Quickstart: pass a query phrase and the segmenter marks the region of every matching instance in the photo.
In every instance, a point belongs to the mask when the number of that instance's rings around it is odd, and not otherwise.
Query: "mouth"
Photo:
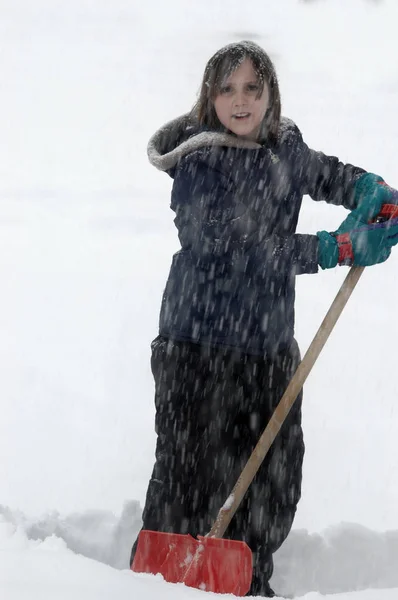
[[[250,117],[251,113],[247,112],[240,112],[242,113],[237,113],[232,116],[234,120],[244,120]]]

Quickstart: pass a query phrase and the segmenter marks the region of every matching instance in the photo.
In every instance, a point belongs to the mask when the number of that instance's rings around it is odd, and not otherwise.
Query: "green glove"
[[[335,233],[346,233],[374,219],[381,211],[382,206],[389,203],[392,197],[397,192],[387,185],[381,177],[372,173],[366,173],[358,179],[354,185],[354,200],[357,208],[350,213]]]
[[[391,252],[391,248],[398,243],[398,219],[393,219],[379,223],[368,223],[345,233],[335,233],[331,234],[325,231],[318,232],[319,246],[318,262],[322,269],[333,268],[338,264],[342,265],[367,267],[384,262],[389,256]]]

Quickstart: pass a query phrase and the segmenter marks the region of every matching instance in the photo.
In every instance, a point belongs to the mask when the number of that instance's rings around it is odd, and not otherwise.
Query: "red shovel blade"
[[[138,545],[131,569],[135,572],[156,574],[160,573],[166,581],[173,583],[183,582],[188,586],[217,593],[232,594],[239,596],[244,596],[250,588],[252,576],[252,553],[246,543],[240,541],[216,538],[208,538],[200,536],[196,539],[189,535],[173,534],[143,530],[139,535]]]

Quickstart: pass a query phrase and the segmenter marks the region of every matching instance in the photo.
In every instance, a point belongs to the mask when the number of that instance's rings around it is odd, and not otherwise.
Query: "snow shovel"
[[[244,468],[229,497],[221,508],[209,533],[196,539],[189,535],[175,534],[143,530],[139,534],[137,549],[131,569],[135,572],[157,574],[161,574],[166,581],[174,583],[180,582],[206,591],[243,596],[249,591],[252,577],[252,553],[247,544],[241,541],[222,539],[226,530],[287,416],[363,272],[364,267],[351,267],[342,285],[279,403]],[[398,208],[394,206],[394,212],[380,214],[389,218],[398,216]]]

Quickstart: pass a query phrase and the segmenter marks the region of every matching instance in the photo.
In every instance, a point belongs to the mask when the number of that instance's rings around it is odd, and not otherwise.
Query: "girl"
[[[268,55],[253,42],[241,42],[221,48],[207,64],[198,101],[190,113],[163,126],[148,143],[149,162],[174,178],[171,203],[182,249],[174,255],[161,307],[159,335],[152,344],[152,369],[155,381],[156,428],[157,436],[156,461],[149,485],[143,516],[143,529],[186,534],[206,534],[237,479],[300,361],[299,349],[294,338],[294,310],[295,276],[343,264],[370,265],[385,261],[398,238],[398,227],[367,225],[393,193],[379,176],[307,148],[295,123],[281,116],[281,102],[276,72]],[[301,423],[301,393],[228,529],[227,537],[245,541],[253,551],[253,577],[250,595],[275,596],[269,584],[273,569],[273,553],[281,546],[291,528],[300,496],[304,447]],[[300,235],[295,233],[303,194],[353,210],[337,232]]]

